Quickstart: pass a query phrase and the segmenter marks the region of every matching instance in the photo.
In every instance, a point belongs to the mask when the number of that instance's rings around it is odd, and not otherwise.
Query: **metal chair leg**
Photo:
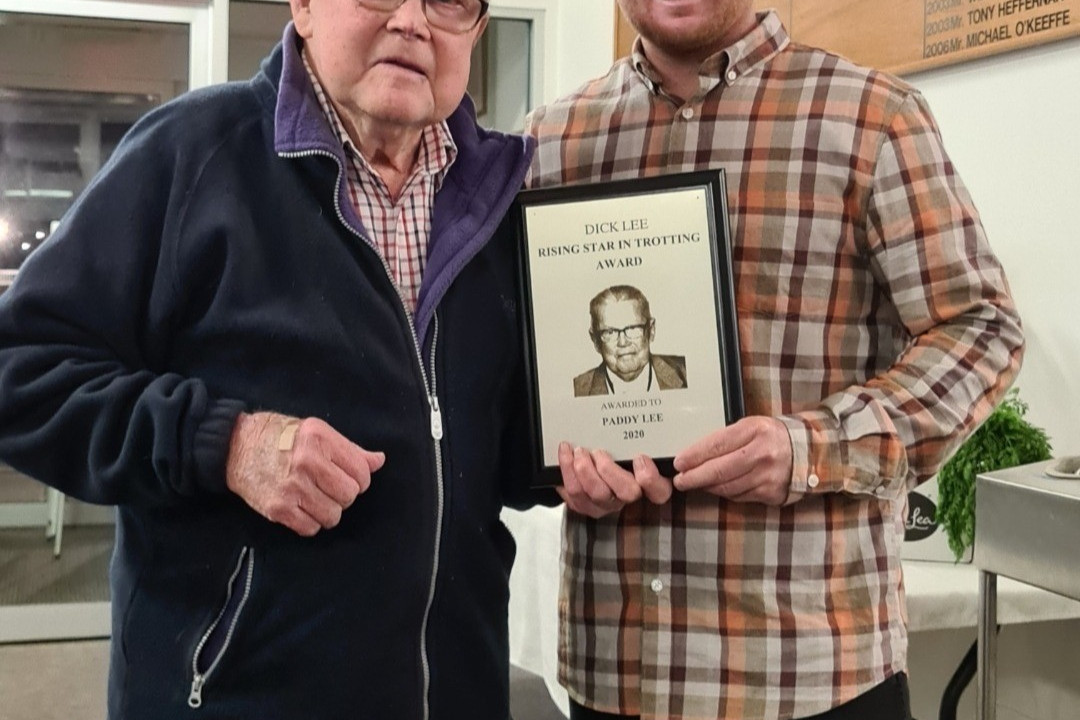
[[[59,557],[61,552],[64,519],[65,501],[65,495],[61,492],[50,487],[47,491],[47,500],[48,518],[46,526],[46,538],[53,538],[53,547],[54,557]]]

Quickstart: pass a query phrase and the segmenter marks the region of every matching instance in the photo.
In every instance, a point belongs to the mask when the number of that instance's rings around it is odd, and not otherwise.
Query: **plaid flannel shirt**
[[[1021,327],[1001,267],[991,251],[975,209],[944,149],[922,95],[902,81],[790,40],[775,14],[766,12],[747,36],[701,64],[698,93],[684,103],[665,95],[638,42],[631,57],[622,59],[603,77],[530,115],[526,129],[540,140],[529,182],[532,187],[640,177],[709,168],[726,169],[743,382],[747,413],[779,417],[789,430],[794,460],[790,486],[806,497],[785,508],[730,502],[702,492],[678,493],[663,507],[641,502],[598,521],[567,513],[560,601],[560,678],[574,699],[598,710],[654,718],[772,720],[810,716],[847,701],[906,668],[907,637],[901,557],[907,490],[933,475],[952,449],[988,414],[1018,372],[1023,346]]]
[[[388,186],[350,138],[338,114],[310,65],[306,55],[301,55],[320,106],[331,127],[343,146],[350,165],[344,169],[350,201],[384,261],[408,312],[415,312],[430,240],[431,218],[435,196],[457,155],[457,149],[445,121],[426,126],[422,131],[415,164],[397,199],[391,196]]]

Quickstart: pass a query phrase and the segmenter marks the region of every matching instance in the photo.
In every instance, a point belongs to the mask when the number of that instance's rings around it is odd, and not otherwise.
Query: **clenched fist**
[[[282,524],[303,536],[314,536],[321,528],[332,528],[340,522],[342,512],[370,487],[371,477],[385,462],[385,453],[368,451],[351,442],[322,420],[315,418],[301,419],[270,412],[259,412],[251,414],[241,413],[233,429],[226,466],[226,486],[261,515],[274,522]]]

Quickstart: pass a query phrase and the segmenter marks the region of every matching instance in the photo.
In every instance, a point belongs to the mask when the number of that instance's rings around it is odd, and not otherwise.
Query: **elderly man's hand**
[[[670,481],[662,477],[652,460],[644,456],[637,456],[633,461],[634,473],[630,472],[617,465],[607,452],[600,450],[589,451],[583,448],[574,448],[564,441],[559,448],[559,461],[563,483],[557,490],[569,509],[580,514],[596,518],[618,511],[626,505],[638,501],[643,495],[652,503],[661,504],[669,501],[672,491]]]
[[[370,486],[371,474],[381,468],[386,458],[383,453],[367,451],[352,443],[326,423],[316,418],[301,419],[269,412],[240,415],[233,430],[226,467],[226,486],[261,515],[274,522],[282,524],[303,536],[314,536],[321,528],[332,528],[339,523],[343,511]]]
[[[673,462],[677,473],[674,479],[675,489],[682,491],[698,489],[739,502],[755,502],[775,506],[792,503],[801,498],[801,494],[791,492],[792,451],[790,439],[786,428],[778,419],[760,416],[752,416],[709,434],[678,454]]]

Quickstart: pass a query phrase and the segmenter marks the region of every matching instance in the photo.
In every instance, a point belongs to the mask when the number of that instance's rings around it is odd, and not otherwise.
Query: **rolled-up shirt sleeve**
[[[897,332],[907,339],[906,346],[889,368],[824,399],[815,409],[783,416],[793,447],[792,489],[798,492],[836,492],[898,496],[934,475],[958,444],[987,417],[1014,379],[1020,367],[1024,345],[1021,323],[1002,267],[992,251],[972,200],[944,149],[935,123],[921,95],[912,91],[893,115],[877,152],[872,183],[866,202],[865,253],[870,274],[895,312]]]

